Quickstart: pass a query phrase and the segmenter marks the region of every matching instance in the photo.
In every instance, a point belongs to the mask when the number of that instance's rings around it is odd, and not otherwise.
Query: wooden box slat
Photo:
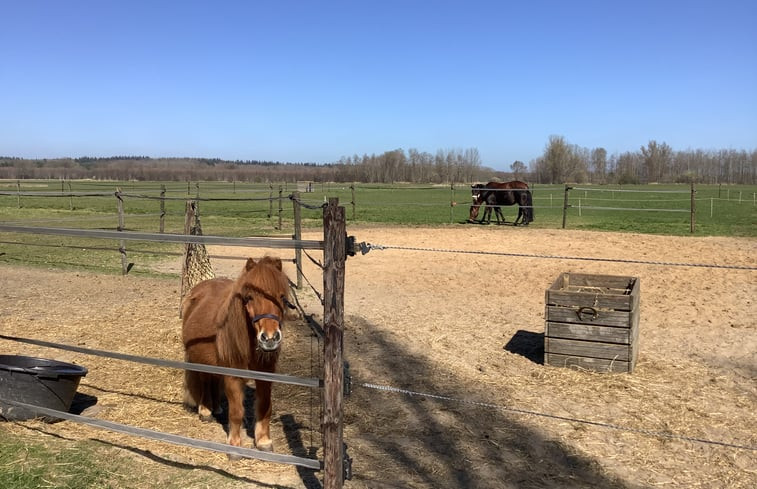
[[[632,338],[627,328],[623,328],[591,325],[563,323],[548,321],[546,324],[545,336],[551,338],[557,338],[581,340],[630,345]]]
[[[623,344],[605,343],[593,341],[574,340],[558,338],[545,337],[545,352],[587,357],[615,360],[629,361],[631,357],[629,344]]]
[[[634,277],[622,277],[599,275],[562,273],[546,291],[546,304],[550,305],[572,307],[591,307],[604,309],[630,311],[639,306],[639,279]]]
[[[633,366],[629,362],[614,360],[572,356],[550,353],[545,353],[545,364],[558,367],[578,367],[601,372],[629,372],[633,370]]]
[[[546,315],[549,321],[568,323],[588,324],[600,326],[608,326],[629,328],[631,325],[631,311],[621,311],[592,308],[596,313],[596,318],[589,312],[584,312],[579,316],[578,311],[579,307],[564,307],[547,305]]]

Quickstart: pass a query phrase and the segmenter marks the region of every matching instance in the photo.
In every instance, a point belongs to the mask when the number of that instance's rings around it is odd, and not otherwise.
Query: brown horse
[[[481,205],[486,204],[486,208],[480,222],[490,222],[492,209],[495,210],[498,223],[505,223],[505,218],[501,211],[502,206],[518,205],[518,215],[513,223],[517,226],[519,221],[524,225],[528,225],[533,219],[533,202],[531,192],[527,184],[518,180],[507,182],[489,182],[485,184],[478,184],[472,185],[473,204],[470,209],[469,222],[474,222],[479,212]]]
[[[281,328],[289,295],[289,283],[279,258],[265,257],[257,262],[250,257],[238,279],[216,278],[201,282],[192,289],[183,301],[183,339],[186,362],[271,372],[275,371],[282,338]],[[220,412],[221,383],[228,402],[228,444],[241,447],[241,430],[244,414],[243,398],[246,379],[198,372],[187,370],[185,374],[185,406],[196,407],[201,419],[207,421]],[[273,451],[269,425],[272,411],[271,396],[271,382],[255,379],[255,445],[259,450]]]

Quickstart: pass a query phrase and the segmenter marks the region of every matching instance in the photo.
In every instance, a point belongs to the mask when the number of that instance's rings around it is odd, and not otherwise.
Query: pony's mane
[[[219,315],[217,319],[218,330],[217,339],[217,348],[219,356],[228,365],[235,368],[247,368],[254,352],[252,346],[256,339],[254,334],[250,338],[250,320],[244,303],[252,301],[253,309],[258,310],[263,301],[267,300],[280,306],[283,321],[284,299],[288,300],[289,294],[288,277],[281,271],[281,259],[266,256],[257,262],[249,259],[240,275],[234,283],[228,296],[219,310]]]

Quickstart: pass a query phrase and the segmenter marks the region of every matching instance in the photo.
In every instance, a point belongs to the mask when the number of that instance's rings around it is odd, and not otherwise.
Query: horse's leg
[[[214,380],[211,375],[185,370],[184,401],[184,405],[188,408],[195,409],[201,421],[213,421],[213,411],[218,405],[217,400],[217,396],[214,398],[210,393]]]
[[[273,451],[273,444],[270,435],[270,420],[272,412],[271,392],[272,388],[272,383],[268,381],[255,380],[256,389],[255,390],[255,443],[258,450],[269,451]]]
[[[496,206],[498,207],[495,207],[495,211],[497,219],[498,224],[502,224],[506,223],[506,220],[500,206]]]
[[[514,222],[515,227],[516,226],[520,223],[518,222],[522,223],[523,214],[523,210],[521,206],[519,204],[518,207],[518,213],[516,218]]]
[[[224,386],[228,404],[228,418],[229,422],[228,435],[228,443],[233,446],[241,446],[241,429],[243,421],[244,411],[243,399],[244,395],[245,380],[237,377],[224,376]],[[235,459],[239,457],[229,456],[230,459]]]

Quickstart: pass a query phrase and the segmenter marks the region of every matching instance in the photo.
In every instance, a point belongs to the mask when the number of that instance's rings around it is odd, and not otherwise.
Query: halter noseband
[[[274,320],[281,325],[281,320],[277,315],[269,313],[265,314],[263,314],[252,316],[251,321],[253,324],[263,319],[270,319]]]
[[[291,309],[296,309],[296,306],[289,301],[284,295],[281,296],[281,300],[284,305],[279,304],[271,297],[264,293],[263,294],[266,298],[278,306],[279,309],[283,312],[284,307]],[[272,319],[280,323],[281,323],[280,317],[274,314],[269,313],[265,314],[256,315],[251,318],[253,324],[257,322],[262,319]],[[246,297],[241,295],[242,300],[245,304],[253,299],[253,296]]]

